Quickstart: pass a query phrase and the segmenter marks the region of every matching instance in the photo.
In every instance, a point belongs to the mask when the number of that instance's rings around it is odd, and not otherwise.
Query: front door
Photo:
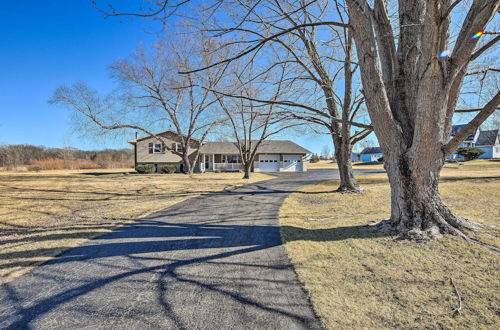
[[[204,157],[205,171],[206,171],[210,169],[210,156],[208,155],[204,155]]]

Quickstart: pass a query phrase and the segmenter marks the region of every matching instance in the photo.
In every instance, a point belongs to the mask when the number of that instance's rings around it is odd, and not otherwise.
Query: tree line
[[[96,151],[87,151],[70,148],[50,148],[24,144],[26,145],[0,145],[0,168],[8,170],[15,170],[23,167],[29,170],[71,169],[114,168],[129,168],[133,166],[133,150],[129,149],[107,149]]]

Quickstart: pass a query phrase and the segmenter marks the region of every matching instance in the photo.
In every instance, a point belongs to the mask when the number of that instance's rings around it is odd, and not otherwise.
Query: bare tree
[[[280,74],[276,83],[271,82],[270,73],[257,79],[250,79],[252,70],[241,72],[233,71],[233,73],[229,78],[230,85],[227,86],[224,92],[212,90],[214,94],[218,97],[220,104],[228,119],[226,123],[235,139],[244,171],[243,179],[249,179],[258,150],[267,138],[280,133],[292,127],[300,125],[297,121],[291,120],[289,116],[285,115],[278,110],[274,104],[262,105],[261,103],[253,101],[256,95],[264,96],[269,95],[270,100],[278,98],[283,87],[284,74],[286,66],[282,64]]]
[[[498,36],[482,43],[476,34],[484,29],[498,10],[499,4],[497,0],[476,0],[469,6],[467,15],[462,21],[460,31],[456,37],[450,37],[453,11],[461,1],[442,0],[438,1],[427,1],[401,0],[397,8],[399,19],[396,32],[390,21],[386,1],[375,0],[372,7],[366,0],[346,0],[351,25],[357,49],[365,96],[374,129],[384,154],[384,161],[391,185],[391,218],[388,224],[399,231],[418,238],[436,237],[443,233],[457,234],[465,237],[462,229],[476,229],[475,224],[454,214],[441,200],[438,189],[439,175],[445,160],[469,134],[479,127],[495,110],[500,102],[500,93],[496,92],[484,105],[464,129],[451,139],[450,134],[453,116],[463,81],[470,63],[477,59],[498,41]]]
[[[212,47],[211,41],[204,39],[201,34],[196,41],[186,37],[177,36],[169,40],[162,40],[155,45],[150,56],[144,49],[139,49],[131,58],[117,61],[111,67],[111,74],[119,84],[117,91],[112,96],[102,96],[83,83],[77,83],[70,87],[59,87],[55,92],[50,102],[64,105],[79,115],[76,119],[82,123],[85,131],[91,125],[105,131],[131,129],[141,131],[162,141],[166,149],[182,157],[186,173],[192,174],[199,155],[199,146],[215,126],[220,122],[218,102],[209,90],[214,88],[223,73],[223,69],[216,67],[202,72],[179,76],[177,72],[213,62]],[[181,138],[182,148],[178,149],[165,142],[163,136],[154,134],[153,129],[172,128]]]
[[[320,158],[324,160],[327,160],[332,158],[330,147],[328,145],[324,145],[322,148]]]
[[[352,38],[345,23],[325,27],[321,30],[313,23],[325,17],[329,5],[328,1],[317,1],[313,4],[302,1],[260,1],[265,10],[261,11],[253,11],[254,2],[243,2],[234,10],[235,21],[246,22],[249,26],[238,25],[227,27],[218,27],[214,23],[209,30],[217,34],[242,33],[235,39],[245,40],[256,38],[263,40],[270,36],[269,42],[273,50],[265,59],[268,64],[264,72],[282,64],[287,63],[286,81],[290,84],[289,92],[284,94],[278,99],[266,99],[261,95],[251,98],[252,101],[273,105],[288,115],[312,125],[314,130],[326,130],[332,139],[340,174],[339,192],[358,192],[360,189],[353,174],[351,158],[353,145],[359,142],[372,132],[371,125],[359,122],[359,115],[363,113],[364,98],[358,85],[359,80],[355,78],[358,67],[354,59]],[[337,6],[335,12],[345,21],[346,12]],[[264,56],[260,55],[259,62],[262,62]],[[292,31],[283,34],[287,29]]]

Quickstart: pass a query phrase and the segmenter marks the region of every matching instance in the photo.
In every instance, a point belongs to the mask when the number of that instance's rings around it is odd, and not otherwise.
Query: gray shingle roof
[[[364,149],[363,149],[361,153],[359,154],[375,154],[382,153],[382,151],[380,147],[368,147]]]
[[[458,132],[464,128],[465,128],[466,124],[463,124],[459,125],[453,125],[452,128],[451,132],[451,136],[455,136]],[[473,142],[476,134],[477,128],[475,131],[464,140],[466,142]]]
[[[495,145],[496,139],[499,134],[499,129],[494,129],[496,130],[487,130],[481,131],[477,140],[476,143],[477,146],[490,146]]]
[[[298,145],[291,141],[285,140],[267,140],[262,142],[259,146],[257,150],[258,153],[274,153],[297,154],[307,154],[312,152]],[[237,154],[239,153],[237,145],[235,142],[206,142],[200,149],[200,153],[219,154]]]

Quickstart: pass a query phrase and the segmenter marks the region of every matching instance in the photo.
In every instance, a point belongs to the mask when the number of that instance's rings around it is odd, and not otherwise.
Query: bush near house
[[[160,168],[161,173],[170,174],[174,173],[176,172],[176,168],[175,165],[162,165]]]
[[[136,167],[136,171],[141,174],[148,174],[155,173],[156,171],[156,169],[155,165],[151,164],[146,164],[144,165],[139,165]]]
[[[470,147],[462,147],[457,149],[457,154],[464,157],[466,161],[468,161],[473,160],[479,158],[483,153],[484,155],[484,151],[478,148]]]
[[[311,162],[309,163],[318,163],[320,160],[319,156],[315,153],[311,156],[311,157],[309,161]]]

